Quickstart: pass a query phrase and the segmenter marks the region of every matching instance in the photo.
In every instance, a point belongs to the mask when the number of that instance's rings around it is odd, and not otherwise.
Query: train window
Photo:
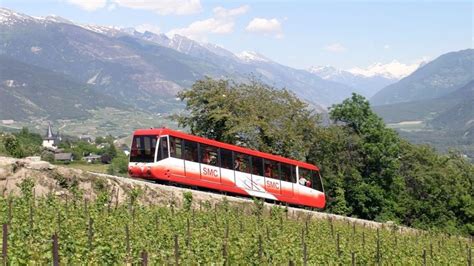
[[[276,161],[264,159],[264,176],[267,177],[272,178],[279,179],[279,169],[278,164]]]
[[[225,149],[220,149],[221,167],[224,168],[233,170],[233,162],[232,151]]]
[[[156,136],[135,136],[133,140],[132,145],[130,156],[130,162],[154,162],[155,153],[157,138]]]
[[[263,162],[262,158],[258,157],[252,156],[252,174],[256,175],[263,176]]]
[[[200,162],[204,164],[212,165],[217,166],[218,158],[217,148],[215,147],[204,144],[200,144]]]
[[[300,167],[299,170],[299,184],[307,186],[319,191],[323,191],[322,183],[321,178],[319,171],[314,171],[306,169]]]
[[[323,192],[323,189],[321,177],[319,171],[310,171],[312,172],[313,180],[313,189],[315,189],[319,191]]]
[[[284,181],[291,182],[295,182],[294,173],[294,166],[284,163],[280,163],[281,175],[281,180]]]
[[[184,143],[184,148],[185,146],[184,153],[184,159],[189,161],[198,162],[198,154],[197,143],[192,141],[189,141],[185,140]]]
[[[250,173],[250,156],[246,154],[235,152],[234,153],[234,170],[243,172]]]
[[[169,157],[168,152],[168,138],[166,137],[161,137],[160,139],[160,143],[158,149],[157,157],[157,161],[162,160]]]
[[[175,158],[182,159],[182,139],[170,136],[169,138],[170,140],[170,155]]]

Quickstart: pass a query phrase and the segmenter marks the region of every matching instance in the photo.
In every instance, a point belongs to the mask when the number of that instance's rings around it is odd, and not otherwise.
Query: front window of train
[[[134,136],[130,156],[130,162],[154,162],[155,153],[157,141],[157,136]]]
[[[319,171],[317,171],[306,169],[300,167],[299,170],[299,184],[307,186],[319,191],[323,192],[323,188],[321,178]]]

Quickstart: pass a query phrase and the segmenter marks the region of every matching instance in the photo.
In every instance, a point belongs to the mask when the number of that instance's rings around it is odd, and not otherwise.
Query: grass
[[[76,162],[72,162],[74,163],[66,164],[61,164],[62,166],[70,168],[79,169],[85,171],[95,172],[100,173],[107,173],[107,170],[109,165],[105,164],[97,163],[92,163]]]

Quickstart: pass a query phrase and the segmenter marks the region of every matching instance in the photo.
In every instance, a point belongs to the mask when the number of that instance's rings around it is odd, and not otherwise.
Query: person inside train
[[[298,179],[299,184],[305,186],[307,182],[307,179],[305,178],[306,177],[300,176],[299,181]]]
[[[266,164],[265,167],[265,171],[264,176],[267,177],[272,177],[272,168],[270,164]]]
[[[236,157],[234,161],[234,170],[239,171],[241,171],[242,165],[241,159],[240,157]]]
[[[211,158],[209,152],[210,151],[205,151],[203,155],[202,162],[202,163],[206,164],[210,164],[211,160]]]

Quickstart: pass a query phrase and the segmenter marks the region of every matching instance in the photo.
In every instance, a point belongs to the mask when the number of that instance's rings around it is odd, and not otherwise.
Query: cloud
[[[347,50],[342,44],[338,43],[332,43],[334,44],[330,44],[324,47],[324,50],[332,52],[337,53],[343,52]]]
[[[262,33],[267,36],[272,35],[277,38],[282,38],[283,36],[281,25],[281,23],[275,18],[270,19],[260,18],[255,18],[251,21],[250,21],[246,28],[246,31],[254,33]]]
[[[112,0],[120,6],[126,7],[134,9],[150,10],[157,13],[161,15],[168,15],[172,14],[179,15],[185,15],[194,14],[199,12],[203,9],[199,0],[138,0],[140,1],[132,0]],[[79,1],[81,0],[74,0]]]
[[[389,49],[392,47],[390,45],[386,44],[382,47],[385,49]]]
[[[249,9],[250,8],[248,5],[244,5],[242,6],[237,8],[231,9],[226,9],[220,6],[213,9],[214,16],[220,18],[233,17],[245,14]]]
[[[105,7],[107,3],[107,0],[67,0],[68,3],[75,5],[85,10],[89,11],[93,11]]]
[[[145,33],[143,32],[147,31],[152,32],[156,34],[159,34],[160,32],[160,28],[157,26],[149,24],[142,24],[135,27],[135,29],[139,32]]]
[[[240,7],[232,9],[226,9],[222,7],[217,7],[213,9],[213,17],[207,19],[195,21],[186,27],[182,28],[178,28],[170,30],[167,34],[171,36],[177,34],[182,35],[194,40],[203,41],[207,40],[207,34],[228,34],[233,32],[236,17],[246,13],[249,8],[248,4]]]

